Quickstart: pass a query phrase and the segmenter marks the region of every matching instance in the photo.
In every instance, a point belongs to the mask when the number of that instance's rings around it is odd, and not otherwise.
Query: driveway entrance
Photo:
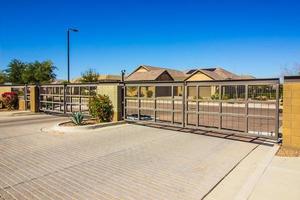
[[[43,115],[34,116],[10,117],[0,118],[0,198],[9,199],[190,199],[201,199],[228,173],[244,158],[256,148],[257,144],[224,139],[174,131],[129,124],[110,127],[85,132],[67,133],[52,132],[48,129],[62,119]]]

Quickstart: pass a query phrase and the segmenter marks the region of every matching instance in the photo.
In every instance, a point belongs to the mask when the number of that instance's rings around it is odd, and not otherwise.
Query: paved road
[[[42,115],[35,116],[9,117],[0,117],[0,199],[118,199],[200,199],[205,195],[242,159],[258,145],[254,144],[212,137],[135,125],[122,125],[84,132],[68,133],[52,132],[49,128],[62,119],[61,118]]]

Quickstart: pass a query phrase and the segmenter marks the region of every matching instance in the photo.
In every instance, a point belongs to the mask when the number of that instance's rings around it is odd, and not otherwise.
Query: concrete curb
[[[255,171],[250,175],[248,179],[243,185],[241,189],[237,193],[235,198],[236,200],[243,199],[248,199],[251,195],[251,194],[255,187],[258,182],[270,164],[279,148],[279,145],[275,145],[270,152],[268,152],[265,158],[261,161],[260,162]]]
[[[99,128],[107,127],[112,126],[126,124],[126,121],[119,121],[115,122],[111,122],[103,123],[93,125],[79,126],[69,127],[59,126],[62,124],[67,122],[61,122],[55,125],[52,129],[53,130],[63,132],[72,132],[76,131],[91,130]]]
[[[257,144],[257,146],[246,155],[216,186],[211,191],[204,199],[208,200],[223,199],[240,200],[249,199],[261,178],[269,166],[275,155],[279,147],[276,143],[274,146],[265,145],[261,144]]]
[[[38,113],[27,111],[23,111],[21,112],[15,112],[10,114],[13,116],[25,116],[34,115],[38,115],[42,113]]]

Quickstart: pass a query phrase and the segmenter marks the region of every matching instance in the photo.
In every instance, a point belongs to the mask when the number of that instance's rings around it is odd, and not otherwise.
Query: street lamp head
[[[78,29],[70,28],[67,30],[75,32],[79,32],[79,30]]]

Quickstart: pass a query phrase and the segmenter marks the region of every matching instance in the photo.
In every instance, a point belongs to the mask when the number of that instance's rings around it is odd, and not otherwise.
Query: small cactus
[[[83,119],[84,119],[84,115],[80,112],[75,112],[73,113],[72,114],[72,122],[77,125],[82,125]]]

